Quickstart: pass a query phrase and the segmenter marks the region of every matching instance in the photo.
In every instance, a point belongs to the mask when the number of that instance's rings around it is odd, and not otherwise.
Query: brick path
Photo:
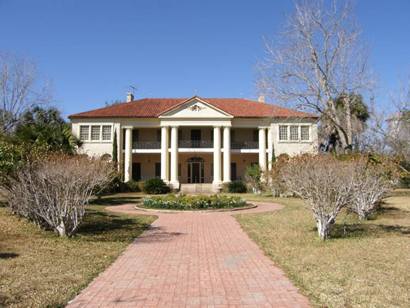
[[[246,235],[230,212],[197,213],[185,212],[183,213],[160,213],[150,229],[134,241],[112,265],[102,273],[67,306],[71,307],[228,307],[308,307],[309,303],[283,274]],[[259,212],[276,210],[280,206],[259,202],[257,208],[240,212]],[[107,208],[113,211],[137,214],[142,213],[134,210],[132,204]]]

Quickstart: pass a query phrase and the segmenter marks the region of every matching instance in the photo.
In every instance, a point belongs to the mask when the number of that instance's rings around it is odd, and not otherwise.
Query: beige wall
[[[160,131],[160,128],[137,128],[135,129],[139,131],[139,141],[156,141],[157,139],[157,131]]]
[[[234,127],[230,129],[232,130],[231,134],[231,141],[240,142],[249,141],[253,141],[253,132],[258,129],[256,128],[236,128]]]
[[[141,163],[141,179],[144,180],[150,179],[155,177],[155,163],[160,163],[160,154],[133,154],[132,159],[133,163]]]
[[[197,130],[197,129],[201,130],[201,136],[202,140],[212,140],[213,128],[211,127],[182,127],[178,130],[180,134],[179,139],[184,140],[190,140],[191,138],[191,130],[193,129]]]
[[[231,162],[232,162],[236,163],[237,167],[237,179],[240,180],[244,180],[244,178],[245,172],[247,167],[254,163],[258,164],[258,153],[243,153],[241,154],[231,154]]]

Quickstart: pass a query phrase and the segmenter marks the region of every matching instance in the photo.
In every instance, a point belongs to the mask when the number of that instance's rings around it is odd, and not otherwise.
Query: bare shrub
[[[280,169],[280,175],[288,190],[289,190],[302,198],[312,210],[317,226],[319,237],[324,240],[328,238],[332,227],[341,209],[349,204],[354,186],[354,165],[348,161],[341,161],[329,155],[323,156],[315,156],[303,155],[289,160],[289,162]]]
[[[278,197],[283,195],[286,194],[287,190],[286,186],[282,178],[281,177],[281,172],[280,172],[282,167],[286,166],[289,160],[289,156],[281,154],[277,158],[273,163],[272,161],[272,168],[266,174],[267,179],[266,186],[267,186],[266,190],[269,190],[272,194],[273,196]]]
[[[392,189],[397,177],[396,171],[393,164],[388,161],[375,163],[366,158],[363,157],[352,162],[354,165],[354,184],[352,194],[352,199],[349,205],[349,209],[356,213],[360,219],[367,219],[370,214],[374,212],[385,195]]]
[[[111,181],[114,171],[111,163],[105,161],[82,156],[52,155],[27,163],[24,167],[17,171],[11,182],[9,189],[9,198],[8,202],[13,212],[29,219],[41,226],[53,230],[61,236],[70,236],[75,233],[85,214],[85,207],[97,189],[102,189]]]

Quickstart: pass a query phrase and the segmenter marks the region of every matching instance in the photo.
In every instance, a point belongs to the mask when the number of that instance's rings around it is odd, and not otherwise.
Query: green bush
[[[170,191],[170,189],[165,183],[162,179],[156,178],[146,180],[143,186],[143,190],[145,193],[152,194],[162,194],[169,193]]]
[[[150,208],[166,209],[181,210],[191,210],[212,209],[235,208],[242,207],[246,205],[246,201],[240,197],[226,196],[221,195],[203,196],[172,195],[168,195],[161,197],[156,197],[144,198],[143,203],[143,207]]]
[[[126,188],[128,192],[140,192],[141,190],[141,183],[137,181],[131,180],[125,183],[126,187]]]
[[[233,181],[228,184],[228,192],[231,193],[245,193],[247,192],[247,188],[245,184],[241,181]]]

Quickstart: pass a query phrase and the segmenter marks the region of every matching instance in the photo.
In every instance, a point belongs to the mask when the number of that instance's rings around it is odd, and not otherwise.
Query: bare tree
[[[50,96],[47,85],[40,87],[38,84],[38,79],[36,67],[33,63],[26,59],[18,58],[8,54],[0,54],[0,133],[8,133],[12,132],[19,120],[20,115],[35,105],[46,103],[50,101]]]
[[[367,150],[393,155],[403,161],[410,163],[410,78],[407,82],[402,82],[400,88],[391,95],[391,99],[390,110],[386,111],[382,111],[372,110],[372,120],[366,133],[366,139],[364,145]]]
[[[280,176],[285,184],[286,188],[303,199],[312,211],[317,227],[319,237],[324,240],[329,237],[332,225],[335,223],[337,216],[342,209],[349,204],[354,184],[354,166],[351,162],[338,160],[332,156],[315,156],[303,155],[303,156],[292,158],[280,170]]]
[[[26,218],[45,228],[52,229],[61,236],[70,236],[76,232],[85,213],[85,208],[93,194],[102,189],[110,182],[115,173],[111,163],[103,160],[90,158],[86,156],[51,155],[28,163],[18,170],[11,180],[11,185],[4,188],[8,190],[8,202],[13,212]]]
[[[330,5],[321,0],[301,1],[296,4],[294,13],[290,17],[284,30],[274,43],[266,43],[266,57],[259,65],[260,76],[258,82],[258,87],[261,92],[285,104],[320,114],[322,118],[331,123],[340,140],[341,146],[345,149],[351,147],[354,139],[353,107],[357,102],[358,94],[362,95],[371,89],[373,84],[368,67],[367,54],[361,42],[359,30],[353,17],[353,13],[349,1],[333,1]],[[342,101],[342,108],[338,108],[336,100]]]

